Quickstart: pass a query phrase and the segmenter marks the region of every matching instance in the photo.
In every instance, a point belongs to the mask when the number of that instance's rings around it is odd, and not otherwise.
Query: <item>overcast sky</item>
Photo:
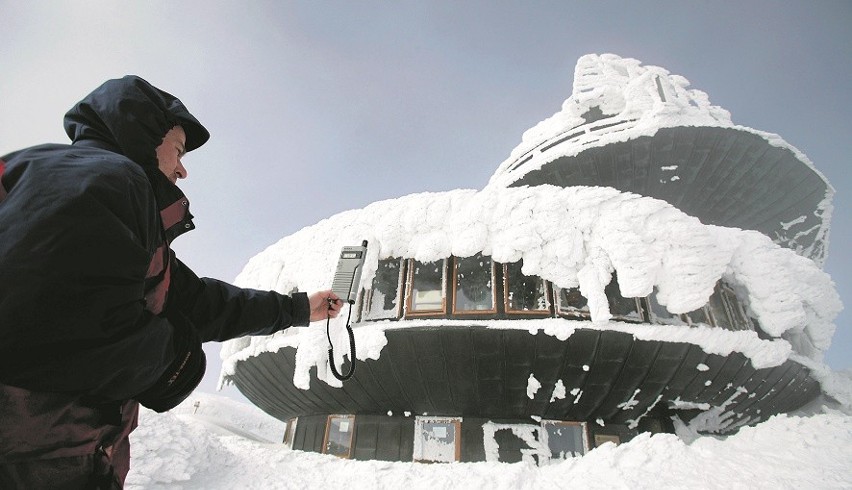
[[[416,192],[482,187],[529,127],[557,112],[571,92],[574,64],[585,53],[612,53],[662,67],[685,78],[732,114],[734,123],[778,134],[807,155],[837,190],[827,268],[848,307],[852,283],[849,246],[852,235],[852,94],[852,2],[846,1],[469,1],[414,2],[366,1],[66,1],[36,2],[0,0],[0,15],[4,19],[0,51],[0,154],[41,142],[66,142],[61,117],[73,104],[105,80],[134,73],[180,98],[213,135],[209,143],[184,159],[190,177],[180,185],[190,198],[198,229],[174,242],[175,251],[199,274],[232,281],[251,257],[281,238],[338,212]],[[826,359],[835,370],[852,367],[852,313],[845,310],[837,320],[838,330]],[[211,392],[218,377],[218,346],[207,349],[210,367],[201,388]]]

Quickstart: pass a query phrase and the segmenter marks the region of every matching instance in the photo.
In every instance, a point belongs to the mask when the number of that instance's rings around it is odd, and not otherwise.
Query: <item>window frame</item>
[[[481,252],[469,257],[452,257],[453,267],[451,276],[452,282],[451,315],[494,315],[497,313],[496,280],[496,266],[494,261],[491,256],[481,255]],[[491,261],[491,293],[492,307],[488,310],[459,310],[456,308],[457,302],[458,278],[458,266],[460,261],[466,259],[474,259],[478,254],[482,258]]]
[[[611,316],[611,320],[621,321],[627,323],[646,323],[648,318],[646,308],[642,300],[644,298],[632,297],[624,297],[621,293],[617,278],[617,274],[613,273],[609,284],[604,287],[604,293],[607,299],[607,305]],[[620,297],[625,300],[633,300],[639,318],[633,318],[619,314],[618,315],[612,312],[612,302],[613,298],[608,294],[606,294],[607,290],[615,283],[614,289]]]
[[[446,463],[459,462],[461,459],[461,424],[463,419],[459,417],[420,416],[419,416],[415,417],[414,436],[412,456],[412,461],[423,463]],[[423,441],[422,437],[423,433],[423,422],[441,423],[448,424],[453,426],[454,433],[453,437],[454,441],[454,460],[449,462],[429,459],[418,458],[417,450],[418,440],[420,441],[421,453]]]
[[[727,310],[733,331],[754,331],[755,329],[751,320],[742,304],[732,288],[723,282],[720,282],[718,286],[720,295],[723,301],[727,306]],[[737,316],[746,323],[742,324],[738,321]]]
[[[504,310],[507,315],[542,316],[552,316],[553,310],[552,288],[548,287],[549,283],[539,276],[528,276],[521,274],[525,278],[535,278],[540,281],[547,305],[546,309],[528,310],[518,310],[510,308],[509,297],[509,288],[510,278],[508,270],[510,265],[523,263],[519,261],[517,262],[502,264],[503,282],[503,302]]]
[[[298,423],[298,417],[294,417],[287,420],[286,425],[285,431],[282,442],[287,448],[293,449],[293,443],[295,439],[295,434]]]
[[[596,448],[608,442],[613,442],[616,446],[621,444],[621,437],[616,434],[594,434],[594,447]]]
[[[717,328],[711,316],[706,304],[701,307],[686,313],[682,314],[682,316],[686,322],[690,327],[696,326],[700,326],[701,322],[694,322],[692,318],[688,315],[695,311],[701,310],[707,319],[707,323],[704,324],[711,328]]]
[[[655,286],[650,295],[645,298],[645,304],[648,306],[646,311],[649,323],[654,324],[676,326],[689,326],[689,323],[682,314],[677,314],[669,312],[671,316],[670,318],[677,321],[675,322],[667,322],[662,319],[658,320],[659,317],[657,316],[653,305],[655,304],[668,312],[667,308],[659,303],[656,298],[658,290]]]
[[[322,449],[322,454],[329,454],[344,459],[351,459],[354,439],[355,425],[355,415],[345,414],[332,414],[327,417],[326,427]],[[328,452],[328,447],[330,436],[330,430],[332,427],[332,418],[346,419],[350,423],[349,438],[347,446],[347,453],[345,457],[341,455]]]
[[[441,286],[442,306],[441,310],[412,310],[412,297],[414,289],[414,280],[415,262],[425,263],[412,258],[408,258],[406,264],[408,268],[407,273],[407,281],[405,285],[405,317],[447,315],[447,303],[446,284],[448,279],[447,264],[448,259],[444,258],[440,260],[442,264],[442,282]],[[438,261],[433,261],[428,263],[433,263]]]
[[[399,264],[399,272],[397,278],[397,303],[395,315],[381,318],[368,318],[373,295],[374,288],[372,282],[369,289],[362,289],[361,305],[359,321],[370,321],[397,320],[402,317],[405,300],[405,287],[406,267],[410,259],[398,258]],[[396,257],[390,257],[385,259],[380,259],[378,262],[393,260]],[[377,271],[379,266],[377,263]]]
[[[568,421],[547,419],[549,420],[542,420],[540,424],[541,428],[540,442],[542,443],[543,450],[546,449],[548,451],[544,455],[547,461],[560,460],[564,460],[568,458],[562,458],[554,457],[550,449],[549,440],[549,434],[547,431],[547,426],[576,426],[580,427],[582,434],[583,451],[580,456],[586,455],[592,449],[588,427],[588,423],[583,421]],[[546,455],[551,452],[550,457]]]
[[[565,288],[557,287],[554,283],[552,286],[552,293],[555,299],[554,305],[555,313],[558,317],[574,320],[583,321],[591,321],[591,315],[590,310],[584,312],[578,309],[576,314],[571,312],[565,311],[562,308],[562,297],[561,290],[569,291],[575,288],[579,293],[579,286],[572,288]],[[588,309],[588,298],[586,298],[586,306]]]

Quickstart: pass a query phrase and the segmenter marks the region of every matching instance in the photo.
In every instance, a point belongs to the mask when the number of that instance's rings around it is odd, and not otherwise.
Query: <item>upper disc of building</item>
[[[582,56],[576,66],[572,96],[565,101],[560,111],[525,132],[521,142],[493,175],[487,187],[511,187],[550,184],[560,186],[605,186],[661,199],[708,224],[756,230],[822,265],[825,259],[834,189],[803,153],[776,135],[733,124],[727,110],[711,105],[706,93],[688,88],[690,82],[659,67],[644,66],[637,60],[608,54]]]

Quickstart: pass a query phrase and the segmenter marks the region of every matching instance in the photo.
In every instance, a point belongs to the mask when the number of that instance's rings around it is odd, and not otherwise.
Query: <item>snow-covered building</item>
[[[267,413],[289,423],[285,442],[295,448],[360,459],[432,461],[538,461],[582,454],[601,443],[626,441],[641,432],[672,432],[677,426],[701,432],[726,433],[802,406],[820,394],[819,374],[841,304],[830,277],[822,270],[827,248],[833,188],[805,156],[778,136],[733,124],[728,113],[678,75],[616,55],[587,55],[576,64],[573,92],[558,112],[529,130],[483,189],[409,195],[338,214],[281,240],[251,260],[236,281],[243,286],[289,291],[329,288],[341,247],[369,242],[359,298],[351,311],[357,349],[354,378],[342,383],[330,375],[329,362],[344,370],[349,364],[345,314],[330,323],[336,358],[329,360],[325,322],[260,338],[234,340],[223,346],[223,382],[231,383]]]

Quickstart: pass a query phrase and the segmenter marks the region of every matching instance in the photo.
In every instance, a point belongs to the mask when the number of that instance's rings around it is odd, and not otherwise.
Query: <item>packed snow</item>
[[[532,127],[523,134],[521,142],[498,168],[488,186],[506,187],[530,172],[557,158],[576,155],[591,147],[626,141],[643,136],[654,136],[660,129],[682,126],[697,126],[729,128],[754,134],[766,140],[768,144],[791,151],[798,160],[812,169],[826,184],[826,192],[818,208],[813,211],[818,225],[795,233],[809,236],[810,246],[797,247],[802,255],[813,257],[822,266],[827,248],[834,190],[826,178],[803,153],[778,135],[734,124],[728,111],[711,103],[706,92],[690,88],[690,83],[685,77],[669,73],[665,68],[643,65],[640,61],[611,54],[589,54],[580,58],[576,64],[572,94],[564,101],[560,111]],[[606,121],[588,123],[585,117],[593,107]],[[784,238],[791,244],[797,244],[796,236]],[[662,166],[663,170],[676,170],[678,166]],[[674,175],[668,181],[678,181],[680,176]],[[556,140],[563,143],[551,146]]]
[[[344,245],[370,242],[361,285],[369,288],[380,258],[407,257],[422,261],[436,261],[452,255],[466,257],[480,252],[503,264],[523,260],[523,274],[537,275],[561,287],[578,287],[589,303],[592,322],[573,322],[561,319],[464,322],[499,328],[519,328],[566,338],[577,328],[604,328],[627,331],[638,338],[694,343],[709,353],[726,355],[737,350],[750,358],[755,368],[781,365],[793,351],[819,363],[835,329],[833,320],[843,306],[830,278],[816,263],[776,244],[759,232],[706,225],[663,201],[609,188],[539,186],[531,188],[493,188],[417,194],[371,204],[364,209],[343,212],[285,238],[250,260],[236,282],[242,286],[282,291],[327,289],[330,285],[339,252]],[[658,301],[673,313],[687,313],[706,304],[720,278],[737,289],[749,312],[774,340],[761,340],[755,333],[659,325],[635,325],[612,321],[604,289],[616,271],[621,292],[626,297],[646,297],[656,288]],[[316,367],[318,377],[332,386],[342,385],[329,374],[324,322],[313,327],[289,329],[269,337],[236,339],[222,346],[223,378],[235,372],[236,363],[264,352],[274,352],[284,346],[297,347],[295,385],[308,390],[311,368]],[[357,357],[362,360],[377,359],[386,343],[385,329],[424,325],[423,320],[408,321],[366,323],[356,327]],[[332,321],[333,343],[347,346],[344,314]],[[340,368],[343,357],[334,360]]]
[[[617,446],[608,442],[583,456],[536,466],[530,458],[515,464],[491,462],[435,464],[400,462],[342,460],[334,456],[291,450],[281,443],[285,426],[254,407],[215,395],[196,393],[172,412],[161,414],[142,409],[139,428],[131,435],[131,470],[126,483],[128,489],[315,489],[338,488],[413,489],[468,488],[510,489],[587,488],[749,488],[843,489],[852,487],[852,411],[849,406],[816,406],[817,414],[778,415],[757,426],[741,428],[738,433],[725,437],[665,434],[644,434]],[[834,373],[847,391],[852,391],[852,372]],[[492,424],[487,429],[500,430],[499,424]],[[518,437],[534,437],[533,432]],[[522,431],[516,425],[509,430]]]

